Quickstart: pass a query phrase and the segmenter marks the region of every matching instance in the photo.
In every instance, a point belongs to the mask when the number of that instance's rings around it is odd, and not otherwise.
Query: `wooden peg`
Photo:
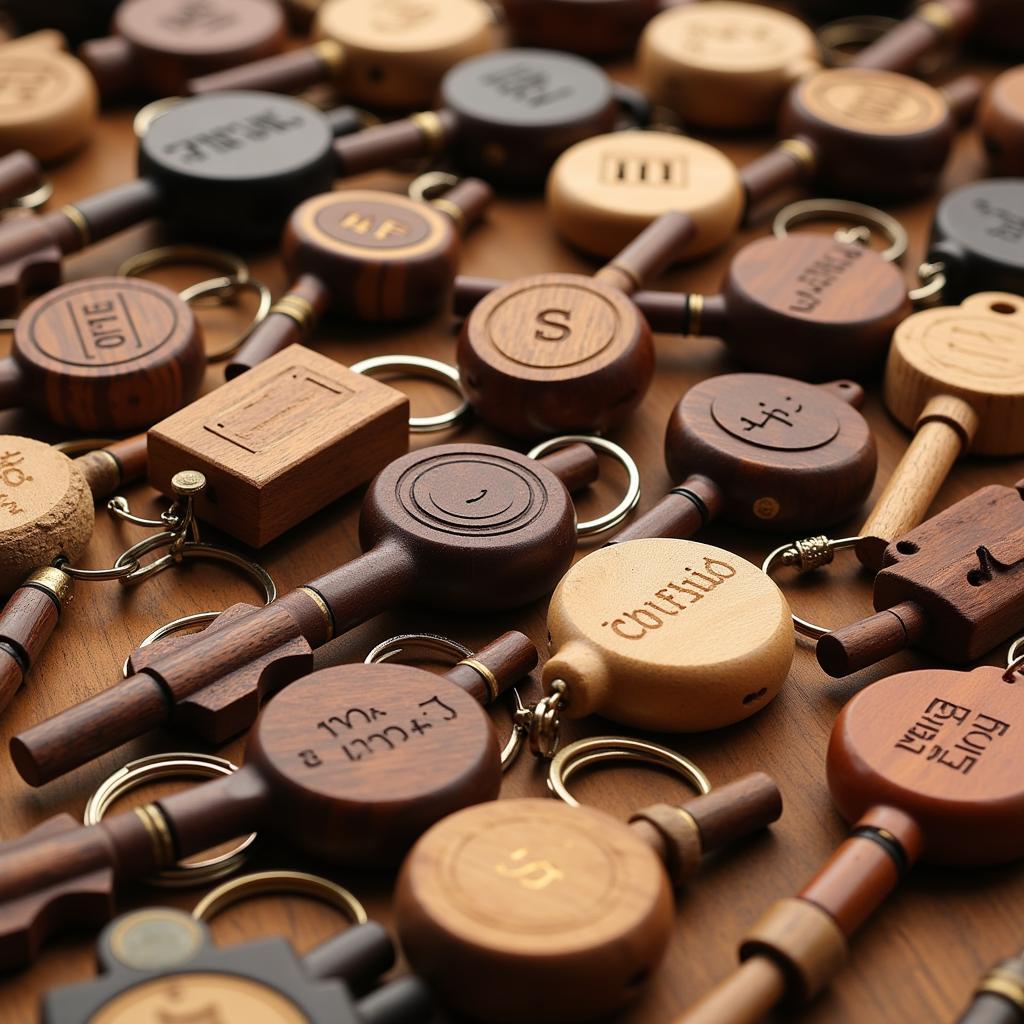
[[[941,0],[931,5],[922,2],[904,20],[851,58],[851,66],[911,73],[923,58],[944,47],[959,44],[975,26],[978,16],[979,3],[975,0]]]
[[[1011,455],[1024,450],[1024,299],[1007,293],[989,292],[972,295],[959,306],[919,311],[896,328],[887,363],[883,394],[890,413],[904,426],[915,431],[914,438],[860,532],[864,539],[856,548],[859,559],[870,568],[878,568],[885,547],[921,522],[956,459],[965,451],[989,455]]]
[[[1024,176],[1024,67],[1018,66],[1004,71],[990,83],[981,104],[978,115],[978,125],[993,174],[1001,175]]]
[[[662,9],[661,0],[576,0],[504,0],[503,10],[517,45],[572,52],[590,56],[607,56],[620,54],[633,47],[645,23]]]

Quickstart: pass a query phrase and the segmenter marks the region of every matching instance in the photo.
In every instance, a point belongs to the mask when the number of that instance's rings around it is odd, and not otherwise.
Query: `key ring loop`
[[[798,225],[828,217],[838,218],[858,226],[878,229],[888,240],[889,246],[879,254],[889,262],[900,262],[908,249],[908,235],[906,230],[898,220],[880,209],[861,203],[835,199],[808,199],[789,204],[776,214],[772,226],[774,236],[781,239],[788,236],[790,229]],[[836,232],[835,237],[840,241],[850,241],[850,236],[843,232]]]
[[[136,254],[122,262],[117,271],[118,276],[139,277],[151,270],[164,266],[195,263],[209,267],[230,278],[238,285],[246,283],[250,276],[249,265],[241,257],[224,250],[204,246],[185,244],[173,244],[152,248]]]
[[[230,907],[251,897],[270,894],[279,895],[299,895],[316,899],[338,910],[354,925],[363,925],[369,920],[363,904],[348,890],[325,878],[303,872],[277,870],[253,873],[229,880],[208,893],[192,910],[192,917],[198,921],[207,922]]]
[[[461,179],[456,175],[449,172],[437,170],[430,170],[420,174],[409,183],[407,193],[410,198],[425,203],[429,203],[433,200],[442,196],[458,184]]]
[[[919,305],[932,304],[937,304],[948,282],[945,263],[941,261],[925,261],[918,266],[918,276],[922,283],[917,287],[909,290],[908,295],[912,302]]]
[[[1015,682],[1017,673],[1024,671],[1024,635],[1015,640],[1011,645],[1007,653],[1007,667],[1003,677],[1004,681],[1009,682]]]
[[[370,650],[364,659],[364,664],[370,665],[387,662],[398,658],[438,662],[443,664],[454,665],[473,658],[475,653],[463,644],[440,634],[422,633],[398,634],[379,643]],[[517,707],[513,720],[512,732],[501,753],[501,769],[504,773],[518,756],[527,730],[519,722],[520,713],[527,711],[517,690],[513,686],[512,690]]]
[[[552,760],[549,766],[547,784],[550,792],[572,807],[581,806],[569,791],[567,785],[572,776],[584,768],[613,761],[636,761],[668,769],[683,778],[702,796],[712,791],[710,780],[694,762],[667,747],[640,739],[617,736],[600,736],[580,739],[563,748]]]
[[[241,291],[247,290],[255,292],[258,297],[257,309],[247,325],[225,347],[212,351],[206,348],[206,357],[209,362],[218,362],[227,359],[240,349],[256,328],[268,316],[273,304],[273,298],[270,288],[259,280],[248,275],[244,281],[231,276],[218,276],[192,285],[179,292],[179,297],[186,303],[190,305],[203,298],[213,295],[225,301],[234,300]]]
[[[205,779],[228,776],[237,770],[237,766],[228,760],[208,754],[178,752],[154,755],[131,761],[107,777],[92,794],[84,810],[83,823],[87,826],[97,825],[115,802],[123,796],[154,781],[169,778]],[[184,888],[219,879],[235,872],[247,858],[249,850],[258,836],[253,831],[227,852],[193,863],[182,863],[159,872],[147,880],[153,886],[163,888]]]
[[[822,535],[812,537],[781,545],[768,554],[761,566],[762,572],[770,577],[773,569],[780,565],[795,568],[800,573],[808,572],[829,564],[833,561],[835,552],[854,547],[863,538],[859,536],[842,538],[834,540]],[[796,631],[804,637],[816,641],[830,632],[830,629],[810,622],[792,613],[792,618]]]
[[[4,204],[4,209],[13,209],[36,210],[46,204],[52,197],[54,193],[54,186],[51,180],[46,180],[35,189],[20,196],[13,197]]]
[[[616,443],[595,435],[563,435],[541,442],[527,453],[527,458],[536,459],[550,452],[577,443],[583,443],[610,456],[621,464],[627,472],[627,489],[621,501],[610,511],[596,518],[577,524],[577,534],[580,540],[602,534],[620,525],[636,507],[640,498],[640,475],[636,462],[628,452]]]
[[[470,405],[461,388],[460,377],[457,369],[441,361],[421,356],[395,354],[368,358],[350,366],[349,370],[378,379],[385,379],[402,376],[438,382],[457,394],[461,400],[460,404],[452,410],[433,416],[409,417],[409,427],[410,433],[428,433],[443,430],[460,423],[469,413]]]
[[[184,101],[187,97],[167,96],[150,102],[139,109],[133,118],[132,127],[133,133],[139,140],[143,139],[154,121],[173,107]]]

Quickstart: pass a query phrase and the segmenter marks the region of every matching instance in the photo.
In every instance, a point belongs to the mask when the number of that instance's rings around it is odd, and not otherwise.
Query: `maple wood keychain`
[[[435,311],[448,295],[458,262],[460,234],[482,215],[493,194],[486,182],[472,178],[457,181],[440,196],[424,202],[398,194],[372,190],[345,189],[310,198],[298,206],[287,222],[281,252],[293,280],[286,294],[277,300],[266,319],[251,334],[226,368],[229,380],[286,347],[310,336],[322,314],[332,307],[363,320],[393,322],[425,316]]]
[[[915,435],[860,533],[857,554],[864,565],[877,570],[885,547],[921,522],[957,458],[965,451],[986,455],[1010,455],[1024,452],[1024,417],[1020,414],[1024,397],[1024,298],[1007,293],[989,292],[972,295],[959,306],[923,310],[906,319],[894,333],[885,373],[884,398],[889,412]]]
[[[1018,66],[1000,73],[989,85],[978,110],[978,125],[992,172],[999,175],[1024,176],[1024,67]]]
[[[272,833],[304,853],[332,863],[377,867],[398,861],[423,830],[451,812],[498,796],[502,777],[501,754],[494,727],[483,707],[536,665],[536,648],[522,633],[507,633],[440,676],[427,670],[386,663],[338,666],[307,675],[278,693],[257,718],[248,738],[246,764],[234,773],[171,795],[141,809],[108,816],[88,828],[61,814],[0,849],[0,960],[8,967],[32,958],[47,936],[71,925],[109,919],[113,884],[145,876],[246,832]],[[103,900],[69,900],[70,895],[95,890],[97,872],[103,872]]]
[[[481,612],[521,606],[549,592],[570,564],[577,545],[576,514],[566,487],[578,489],[593,481],[598,470],[593,449],[576,444],[539,461],[493,446],[467,444],[431,446],[396,459],[374,479],[363,502],[359,525],[364,555],[287,594],[260,611],[245,603],[231,607],[201,634],[164,641],[133,654],[130,678],[21,734],[12,744],[20,771],[37,785],[171,719],[210,739],[224,740],[253,722],[262,697],[312,669],[312,649],[401,602],[420,601],[455,611]]]
[[[674,926],[673,891],[698,870],[702,856],[741,840],[778,819],[782,809],[780,793],[771,778],[758,772],[708,791],[698,769],[693,780],[705,794],[678,805],[658,804],[638,810],[627,825],[598,810],[537,799],[511,799],[481,804],[451,815],[423,834],[402,866],[395,895],[396,921],[402,947],[414,969],[428,981],[446,1007],[479,1020],[565,1022],[604,1018],[639,993],[666,951]],[[655,761],[643,748],[672,752],[633,740],[620,756]],[[613,737],[583,741],[593,758],[599,745],[618,742]],[[565,762],[564,779],[585,760]],[[559,757],[573,755],[569,747]]]
[[[204,0],[200,4],[189,0],[122,0],[114,11],[110,35],[83,43],[78,53],[94,75],[104,98],[127,92],[142,92],[159,97],[181,95],[190,77],[264,57],[282,50],[286,35],[285,20],[280,5],[272,0]]]
[[[1024,752],[1024,714],[1014,673],[987,665],[968,673],[930,669],[891,676],[864,689],[843,708],[832,730],[827,759],[828,786],[838,810],[852,826],[852,833],[797,897],[776,903],[749,931],[739,951],[744,964],[678,1020],[676,1024],[740,1024],[759,1020],[784,998],[791,1004],[810,1001],[840,968],[847,955],[847,939],[862,925],[922,855],[937,864],[967,868],[1006,863],[1024,856],[1024,780],[1019,769]]]
[[[665,6],[666,0],[503,0],[502,9],[516,41],[521,45],[566,51],[594,56],[607,56],[621,53],[633,47],[645,23]]]
[[[1000,961],[982,978],[975,992],[971,1003],[962,1015],[957,1018],[956,1024],[1019,1024],[1024,1018],[1024,954]]]
[[[96,87],[91,76],[82,63],[66,53],[66,41],[58,32],[45,31],[4,42],[0,47],[0,152],[23,148],[45,162],[69,155],[81,147],[92,135],[96,125],[98,106]]]
[[[459,62],[495,48],[499,41],[493,8],[483,0],[418,0],[414,6],[403,0],[327,0],[318,7],[311,31],[313,45],[193,79],[184,88],[194,94],[223,90],[262,89],[278,92],[297,92],[319,83],[330,82],[346,99],[375,108],[412,108],[432,102],[445,73]]]

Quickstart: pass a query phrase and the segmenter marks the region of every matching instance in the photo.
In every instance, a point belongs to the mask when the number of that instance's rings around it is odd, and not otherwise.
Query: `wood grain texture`
[[[57,602],[48,594],[32,586],[21,586],[11,597],[0,612],[0,648],[4,654],[3,667],[0,671],[0,714],[5,709],[24,680],[57,624],[60,612]]]

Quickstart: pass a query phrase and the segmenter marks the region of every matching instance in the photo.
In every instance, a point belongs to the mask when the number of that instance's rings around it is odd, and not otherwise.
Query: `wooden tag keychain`
[[[548,0],[503,0],[502,9],[517,45],[565,51],[591,56],[602,57],[622,54],[633,49],[645,23],[662,9],[664,0]]]
[[[192,94],[241,89],[263,89],[276,92],[298,92],[320,83],[331,83],[348,100],[374,108],[417,108],[433,101],[445,72],[461,61],[494,49],[500,40],[494,9],[483,0],[419,0],[413,8],[402,0],[326,0],[317,9],[311,29],[312,45],[193,78],[183,90]]]
[[[280,52],[286,40],[286,23],[280,5],[272,0],[203,0],[202,4],[183,0],[124,0],[114,9],[109,36],[83,42],[78,54],[94,76],[104,99],[127,93],[142,93],[157,97],[181,95],[189,78]]]
[[[576,444],[539,461],[502,448],[464,443],[427,447],[394,460],[373,480],[362,504],[359,536],[365,554],[258,609],[246,604],[233,605],[202,633],[158,643],[132,655],[130,678],[22,733],[12,744],[22,776],[38,785],[170,720],[214,742],[221,742],[252,724],[263,697],[312,670],[312,650],[379,613],[408,601],[425,601],[435,608],[479,612],[522,606],[549,592],[570,564],[577,546],[577,520],[567,487],[577,490],[593,481],[598,470],[593,449]]]
[[[1009,293],[986,292],[971,295],[959,306],[921,310],[902,322],[894,333],[886,367],[883,395],[888,411],[902,425],[915,431],[914,437],[860,532],[857,556],[869,569],[879,569],[887,546],[922,521],[955,461],[963,452],[1003,456],[1024,453],[1024,419],[1019,412],[1024,399],[1024,298]]]
[[[743,965],[677,1020],[675,1024],[738,1024],[760,1019],[785,998],[790,1006],[811,1000],[841,967],[847,955],[847,939],[867,920],[921,856],[939,865],[968,868],[1009,863],[1024,856],[1024,780],[1019,768],[1024,756],[1024,707],[1020,701],[1020,674],[987,665],[968,672],[932,669],[891,675],[861,691],[841,711],[832,730],[827,759],[828,784],[837,809],[853,827],[849,837],[796,897],[778,902],[748,932],[739,950]]]
[[[270,871],[239,878],[213,891],[191,914],[165,907],[145,908],[121,915],[103,930],[97,942],[98,978],[52,988],[42,997],[41,1024],[86,1024],[103,1020],[109,1024],[137,1024],[141,1021],[213,1019],[224,1024],[278,1021],[282,1024],[424,1024],[430,1017],[430,994],[422,980],[408,974],[367,992],[395,962],[395,948],[384,927],[368,920],[363,906],[348,890],[315,875],[288,871]],[[214,944],[207,923],[220,910],[253,895],[296,894],[330,903],[351,919],[351,926],[299,957],[285,937],[274,937],[224,948]],[[364,993],[358,1000],[352,995],[353,987]]]
[[[310,198],[299,205],[289,217],[282,243],[282,256],[293,281],[285,295],[278,299],[266,320],[257,327],[231,361],[226,372],[229,380],[289,345],[303,341],[314,331],[321,316],[331,307],[361,320],[392,322],[424,317],[436,311],[448,296],[458,263],[460,235],[482,216],[494,193],[483,180],[445,178],[450,186],[439,195],[419,198],[377,190],[343,189]]]
[[[605,1018],[638,994],[663,957],[674,928],[673,890],[697,871],[703,855],[740,841],[779,818],[782,808],[780,793],[771,778],[758,772],[709,791],[707,780],[696,766],[667,749],[642,741],[600,736],[566,747],[551,765],[566,804],[542,799],[505,799],[468,808],[441,820],[420,838],[402,865],[395,894],[396,923],[404,953],[446,1008],[478,1020],[563,1022]],[[650,762],[683,773],[704,794],[679,805],[657,804],[635,812],[627,825],[603,812],[579,806],[563,785],[575,769],[616,757]]]
[[[38,32],[3,42],[0,50],[0,152],[23,149],[44,161],[56,160],[77,151],[91,137],[95,129],[98,112],[98,101],[95,82],[81,62],[66,52],[67,44],[61,33],[51,30]]]
[[[988,159],[991,172],[996,175],[1024,176],[1024,69],[1019,65],[1002,72],[990,83],[982,99],[977,116],[978,127]]]
[[[523,633],[506,633],[441,676],[424,669],[387,663],[337,666],[309,674],[278,693],[259,714],[248,737],[246,763],[237,772],[183,790],[137,810],[108,815],[97,825],[83,826],[64,813],[0,848],[0,958],[7,967],[30,960],[47,937],[69,926],[110,919],[114,884],[147,876],[193,854],[253,831],[275,834],[288,845],[325,862],[372,867],[397,863],[422,831],[451,812],[498,796],[502,774],[500,750],[495,730],[483,706],[533,668],[537,650]],[[103,898],[85,896],[100,889]]]

